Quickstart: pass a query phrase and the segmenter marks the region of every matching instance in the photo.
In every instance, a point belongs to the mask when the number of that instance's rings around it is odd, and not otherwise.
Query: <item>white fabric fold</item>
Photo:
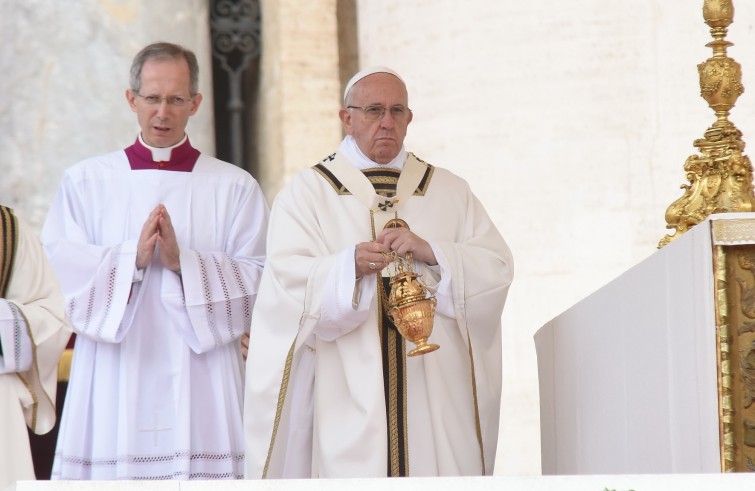
[[[0,374],[4,374],[28,371],[33,365],[33,342],[26,321],[18,307],[6,299],[0,299],[0,345],[3,349],[0,355]]]

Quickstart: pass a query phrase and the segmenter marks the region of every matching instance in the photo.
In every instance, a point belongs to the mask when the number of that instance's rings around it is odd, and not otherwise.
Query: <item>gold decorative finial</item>
[[[733,44],[725,40],[729,26],[733,21],[734,9],[732,0],[704,0],[703,16],[714,40],[707,44],[713,51],[713,56],[697,66],[700,79],[701,95],[715,112],[716,120],[706,131],[703,138],[694,141],[694,145],[700,151],[700,155],[691,155],[685,163],[684,168],[689,184],[683,184],[684,194],[667,208],[665,216],[668,229],[676,228],[674,234],[663,237],[658,247],[662,247],[713,213],[730,212],[749,212],[755,210],[755,197],[752,186],[752,166],[748,157],[743,154],[745,145],[741,133],[728,119],[729,113],[738,98],[745,90],[741,82],[741,66],[727,55],[727,48]]]

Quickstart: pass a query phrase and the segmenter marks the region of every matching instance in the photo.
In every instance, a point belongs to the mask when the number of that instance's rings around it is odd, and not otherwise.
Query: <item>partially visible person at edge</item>
[[[52,429],[56,420],[56,398],[58,362],[71,334],[66,318],[63,299],[58,281],[38,239],[23,220],[15,215],[12,209],[0,205],[0,308],[0,417],[3,427],[0,443],[0,490],[19,480],[35,480],[35,475],[27,427],[36,434],[45,434]]]
[[[244,170],[201,153],[191,145],[185,131],[188,120],[198,111],[203,96],[198,92],[198,67],[194,53],[170,42],[147,45],[134,59],[126,99],[142,130],[131,147],[83,161],[67,170],[43,228],[42,240],[61,280],[76,338],[71,376],[63,413],[53,469],[53,479],[237,479],[243,476],[244,452],[242,418],[244,367],[238,338],[248,329],[264,262],[268,207],[257,182]]]
[[[508,246],[465,181],[447,170],[428,164],[404,149],[403,142],[412,117],[405,85],[398,73],[380,66],[356,74],[347,85],[340,117],[347,134],[334,154],[299,174],[279,193],[272,208],[268,242],[268,259],[251,328],[245,395],[246,478],[266,478],[490,475],[493,471],[498,433],[501,386],[501,314],[514,271]],[[388,253],[413,256],[413,267],[438,300],[431,341],[441,346],[437,351],[413,358],[405,355],[414,345],[403,340],[385,312],[390,285],[387,275],[396,269]],[[383,228],[389,219],[403,219],[410,228]]]

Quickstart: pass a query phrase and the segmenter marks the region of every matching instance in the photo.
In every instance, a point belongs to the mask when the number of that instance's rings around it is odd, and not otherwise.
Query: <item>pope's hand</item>
[[[390,262],[383,253],[389,252],[384,245],[376,242],[365,242],[357,244],[355,251],[355,275],[357,279],[368,274],[373,274],[383,269]]]
[[[429,243],[408,229],[403,227],[386,228],[381,231],[376,240],[377,243],[383,244],[388,251],[393,251],[401,257],[405,257],[408,252],[412,253],[413,259],[423,262],[431,266],[437,265],[437,259]]]

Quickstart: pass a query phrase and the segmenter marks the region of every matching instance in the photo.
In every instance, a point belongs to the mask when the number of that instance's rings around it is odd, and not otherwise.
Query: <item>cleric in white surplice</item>
[[[41,237],[61,281],[76,337],[70,381],[64,407],[53,470],[53,479],[241,479],[244,455],[242,413],[244,368],[238,339],[248,328],[264,261],[268,207],[258,184],[246,171],[194,150],[183,129],[199,106],[196,57],[179,46],[161,42],[144,48],[135,58],[126,97],[142,128],[132,147],[83,161],[67,170],[47,218]]]
[[[312,168],[300,172],[277,196],[271,213],[266,266],[251,327],[245,394],[246,478],[490,475],[493,471],[497,441],[501,386],[501,315],[513,273],[511,251],[465,181],[445,169],[432,166],[404,150],[403,141],[412,118],[405,84],[395,72],[381,66],[357,73],[347,86],[340,115],[347,135],[336,152]],[[437,351],[413,358],[405,355],[413,346],[397,334],[385,312],[384,289],[389,289],[387,252],[413,253],[414,267],[438,300],[431,342],[441,345]],[[411,228],[382,229],[388,220],[399,217]]]

